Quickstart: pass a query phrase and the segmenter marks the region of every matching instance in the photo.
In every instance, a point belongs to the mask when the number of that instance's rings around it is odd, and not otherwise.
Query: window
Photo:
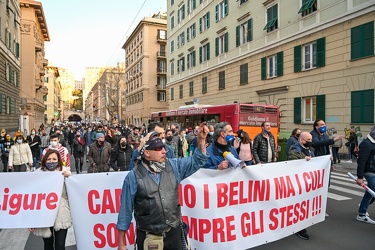
[[[173,29],[175,25],[174,22],[174,16],[173,14],[170,18],[170,21],[171,29]]]
[[[11,112],[11,99],[8,95],[6,98],[6,104],[5,102],[6,108],[6,114],[10,114]]]
[[[249,19],[248,21],[236,27],[236,45],[237,47],[247,42],[252,41],[252,19]]]
[[[362,58],[375,55],[374,54],[374,21],[355,27],[351,29],[351,60],[359,59]]]
[[[182,99],[183,97],[183,85],[179,85],[179,98]]]
[[[171,44],[170,47],[171,53],[174,52],[174,40],[172,40],[170,44]]]
[[[206,30],[210,27],[210,12],[207,12],[204,16],[199,19],[200,30],[200,34],[201,33]]]
[[[221,71],[220,73],[219,71],[219,90],[221,90],[225,89],[225,71]]]
[[[267,23],[265,27],[264,26],[264,30],[267,30],[267,32],[270,32],[278,28],[278,4],[275,5],[267,9]]]
[[[159,89],[165,89],[166,87],[166,77],[162,76],[158,76],[157,79],[157,84]]]
[[[187,56],[187,68],[191,68],[196,66],[196,51],[194,51],[190,52]]]
[[[183,72],[185,69],[185,57],[182,57],[178,59],[177,62],[177,72],[180,73],[178,72]]]
[[[158,70],[159,73],[166,73],[167,71],[166,65],[166,61],[162,60],[157,60]]]
[[[158,30],[158,39],[165,40],[167,39],[167,32],[164,30]]]
[[[248,83],[248,65],[247,63],[245,64],[240,65],[240,84],[243,85]]]
[[[166,100],[165,96],[166,96],[165,92],[159,91],[157,93],[157,97],[158,101],[165,102]]]
[[[174,100],[174,88],[173,86],[170,90],[170,100]]]
[[[202,94],[208,93],[207,92],[207,86],[208,88],[207,84],[208,86],[207,81],[207,77],[203,77],[202,80]]]
[[[183,4],[178,10],[178,16],[177,20],[179,24],[185,17],[185,5]]]
[[[261,79],[263,80],[283,75],[283,52],[280,52],[276,54],[271,56],[262,58],[261,61]]]
[[[298,124],[305,123],[312,123],[317,119],[321,119],[325,120],[325,95],[317,95],[319,96],[300,97],[294,98],[294,123]]]
[[[195,39],[196,33],[196,25],[195,23],[193,24],[189,27],[187,29],[187,41],[189,41],[193,39],[194,37]]]
[[[177,38],[177,47],[179,48],[183,46],[185,42],[185,32],[182,32]]]
[[[370,124],[374,123],[374,89],[370,89],[368,90],[356,91],[352,91],[351,94],[351,123],[370,123]]]
[[[5,66],[6,78],[7,81],[10,81],[10,70],[11,72],[10,64],[7,62],[5,62]]]
[[[208,43],[204,45],[199,48],[200,58],[200,63],[205,62],[209,60],[210,60],[210,43]]]
[[[192,80],[190,83],[189,81],[189,96],[193,96],[194,94],[194,84]]]
[[[216,38],[215,41],[215,52],[216,56],[217,56],[226,52],[228,52],[228,32]]]
[[[171,61],[170,63],[170,67],[171,75],[174,75],[174,61]]]
[[[317,11],[317,0],[302,0],[302,4],[301,8],[300,8],[298,13],[301,13],[303,17],[304,16],[305,16],[316,11]]]
[[[174,0],[171,0],[171,6],[174,5]]]
[[[294,72],[299,72],[302,70],[307,70],[319,67],[321,67],[325,66],[325,38],[320,38],[314,42],[304,45],[300,45],[295,47],[294,50]]]
[[[196,7],[196,0],[188,0],[187,5],[187,13],[190,14]]]
[[[223,18],[228,15],[228,0],[225,0],[219,3],[219,4],[215,6],[215,14],[216,22],[217,22]]]

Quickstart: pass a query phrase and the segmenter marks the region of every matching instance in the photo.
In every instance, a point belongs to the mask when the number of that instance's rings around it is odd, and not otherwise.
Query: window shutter
[[[178,22],[179,24],[181,19],[180,18],[180,10],[178,10]]]
[[[219,54],[219,39],[217,36],[215,39],[215,55],[218,56]]]
[[[374,54],[374,22],[370,22],[363,25],[364,34],[363,39],[364,37],[363,44],[363,56],[373,56]]]
[[[317,43],[317,67],[324,67],[325,65],[325,37],[321,38],[316,41]]]
[[[227,31],[224,35],[224,51],[227,52],[228,52],[228,46],[229,48],[228,43],[228,39],[229,41],[228,37],[228,33]]]
[[[300,44],[299,46],[295,46],[294,49],[294,72],[301,72],[302,63],[301,62],[301,52],[302,54],[301,50],[302,46]]]
[[[239,47],[240,45],[240,26],[237,26],[236,29],[236,47]]]
[[[227,16],[228,14],[228,0],[224,0],[224,15]]]
[[[363,122],[366,123],[374,123],[374,89],[370,89],[370,90],[361,91],[363,92],[363,107],[362,111],[363,117]]]
[[[193,9],[197,8],[196,7],[196,0],[192,0],[193,2]]]
[[[186,18],[185,17],[185,5],[183,5],[182,8],[182,19]]]
[[[192,32],[191,36],[193,39],[196,35],[195,31],[196,33],[196,26],[195,22],[192,26]]]
[[[19,45],[20,45],[17,41],[16,46],[16,57],[19,58],[20,56],[20,49]]]
[[[207,61],[211,60],[210,59],[210,43],[207,43]]]
[[[266,70],[266,65],[267,61],[266,57],[262,57],[264,58],[261,58],[261,80],[266,80],[267,75]]]
[[[186,31],[187,37],[187,42],[191,41],[190,40],[190,36],[189,29],[188,27]]]
[[[196,51],[194,50],[192,54],[192,58],[193,66],[196,66]]]
[[[199,21],[199,28],[201,34],[202,32],[202,18],[200,18]]]
[[[210,12],[207,12],[207,28],[211,27],[210,26]]]
[[[190,66],[191,54],[188,54],[187,57],[187,68],[190,68]]]
[[[202,47],[200,47],[199,50],[199,61],[201,65],[202,62]]]
[[[187,3],[187,14],[190,14],[190,1],[192,0],[188,0]]]
[[[283,76],[283,53],[282,51],[278,53],[277,54],[277,76]]]
[[[216,5],[215,8],[215,19],[217,23],[219,20],[219,5]]]
[[[301,124],[301,99],[302,101],[301,97],[296,97],[298,98],[294,98],[294,123],[297,124]]]
[[[253,40],[253,37],[252,30],[253,32],[252,27],[252,19],[249,19],[247,23],[247,28],[248,28],[247,32],[248,30],[247,36],[247,40],[248,42]]]
[[[317,95],[316,98],[316,119],[320,119],[325,120],[325,95]]]

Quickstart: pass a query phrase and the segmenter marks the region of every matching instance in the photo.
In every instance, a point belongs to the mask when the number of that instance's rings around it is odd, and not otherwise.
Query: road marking
[[[342,181],[331,179],[331,183],[339,184],[345,186],[350,187],[354,189],[360,190],[364,190],[363,188],[359,186],[354,182],[351,181],[350,183],[348,182]]]
[[[364,195],[364,192],[357,191],[350,189],[337,186],[333,185],[332,184],[329,188],[329,189],[334,190],[340,191],[343,192],[354,195],[361,197]]]
[[[327,197],[331,199],[338,200],[336,201],[348,200],[352,199],[352,198],[344,196],[339,195],[337,194],[331,193],[329,192]]]

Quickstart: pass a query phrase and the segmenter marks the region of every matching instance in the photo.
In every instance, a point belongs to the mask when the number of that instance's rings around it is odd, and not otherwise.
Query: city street
[[[290,249],[302,249],[306,250],[313,249],[334,249],[347,250],[358,248],[366,250],[372,249],[367,240],[373,237],[374,225],[358,222],[355,219],[360,201],[364,191],[349,178],[346,173],[349,171],[355,173],[356,163],[348,163],[342,160],[342,163],[335,165],[335,170],[332,174],[330,187],[328,197],[328,203],[327,212],[330,216],[323,222],[307,228],[311,240],[305,241],[294,235],[285,238],[275,242],[268,243],[252,249],[260,250],[277,249],[283,250]],[[41,237],[36,237],[26,229],[17,229],[13,230],[0,230],[0,250],[34,250],[43,248],[43,241]],[[73,229],[69,229],[66,244],[66,250],[72,250],[76,248]],[[369,212],[370,216],[375,214],[374,206],[370,206]],[[72,173],[75,174],[74,160],[72,156]],[[84,170],[87,170],[87,163],[85,163]]]

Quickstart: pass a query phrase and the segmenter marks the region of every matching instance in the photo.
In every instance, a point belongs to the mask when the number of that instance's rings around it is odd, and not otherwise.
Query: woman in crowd
[[[183,157],[187,157],[189,156],[188,149],[189,146],[187,141],[186,138],[186,132],[185,130],[181,130],[179,133],[179,136],[182,143],[182,149]]]
[[[105,141],[111,144],[111,147],[114,148],[116,146],[117,142],[117,140],[114,129],[112,128],[110,129],[108,129],[105,137]]]
[[[27,136],[26,140],[30,147],[32,153],[33,159],[33,164],[31,170],[31,171],[35,171],[37,163],[37,160],[38,162],[40,156],[40,152],[39,145],[41,144],[41,140],[40,136],[36,134],[36,129],[32,128],[31,133],[29,136]]]
[[[64,182],[63,191],[57,216],[53,227],[41,228],[30,228],[29,230],[37,236],[42,236],[44,243],[44,250],[65,250],[65,244],[68,228],[72,227],[72,222],[66,188]],[[42,166],[40,171],[60,171],[66,177],[70,176],[70,169],[62,165],[62,161],[59,154],[57,150],[49,150],[44,156],[42,160]]]
[[[75,166],[77,174],[81,173],[84,162],[85,143],[85,140],[83,139],[79,130],[77,130],[75,134],[75,138],[73,139],[72,146],[72,150],[75,161]]]
[[[111,156],[110,163],[112,168],[116,171],[127,171],[131,160],[133,151],[129,144],[128,146],[126,137],[120,137],[117,144],[115,146],[112,151]]]
[[[33,158],[31,150],[28,144],[23,142],[25,141],[24,140],[23,135],[20,134],[16,136],[16,142],[11,148],[9,154],[9,169],[14,171],[15,172],[26,172],[27,169],[33,165]]]
[[[239,155],[240,159],[244,161],[248,167],[248,165],[252,165],[252,158],[253,160],[252,151],[252,142],[247,132],[241,130],[237,132],[238,134],[239,146],[237,146],[235,142],[235,146],[238,150]]]

